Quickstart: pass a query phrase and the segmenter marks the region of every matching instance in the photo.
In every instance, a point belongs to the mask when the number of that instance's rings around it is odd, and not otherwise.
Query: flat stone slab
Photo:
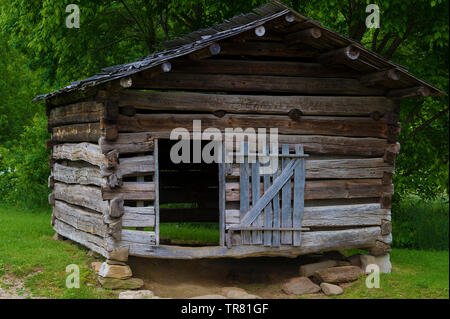
[[[91,268],[93,269],[96,274],[98,274],[100,270],[103,263],[101,262],[92,262],[91,264]]]
[[[256,295],[250,294],[248,292],[241,288],[235,287],[225,287],[221,289],[221,293],[228,298],[233,299],[262,299],[262,298]]]
[[[134,291],[128,290],[130,291],[125,291],[120,293],[119,295],[119,299],[152,299],[155,297],[154,293],[150,290],[138,290]]]
[[[314,277],[317,281],[321,282],[332,283],[343,283],[350,282],[358,280],[358,278],[364,274],[364,272],[361,268],[354,266],[342,266],[340,267],[336,267],[324,269],[319,270],[314,273]]]
[[[99,276],[98,279],[103,288],[107,289],[118,290],[116,289],[127,290],[136,290],[142,288],[144,284],[143,280],[138,278],[121,279],[111,278],[106,278]]]
[[[344,290],[339,286],[328,283],[322,283],[321,282],[320,287],[325,295],[328,296],[333,296],[343,294]]]
[[[299,268],[299,275],[303,277],[309,277],[313,275],[315,271],[328,268],[333,267],[337,265],[337,261],[335,260],[325,260],[327,261],[322,261],[320,262],[303,265],[302,264]]]
[[[131,269],[128,265],[122,266],[124,265],[111,265],[106,262],[104,262],[101,267],[99,272],[99,276],[106,278],[126,279],[132,277],[132,273]]]
[[[282,288],[283,292],[290,295],[298,295],[311,294],[319,292],[321,289],[318,285],[314,284],[309,278],[305,277],[296,277],[291,279],[286,283],[282,286]]]

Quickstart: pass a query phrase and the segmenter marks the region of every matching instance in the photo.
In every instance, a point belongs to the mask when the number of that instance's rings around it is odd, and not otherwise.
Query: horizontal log
[[[123,91],[120,96],[120,105],[131,105],[139,109],[160,110],[190,111],[207,112],[213,112],[221,110],[230,113],[287,114],[293,109],[299,109],[303,115],[311,115],[368,116],[377,111],[381,116],[395,107],[395,104],[390,100],[383,97],[347,97],[337,96],[333,97],[323,96],[269,96],[247,95],[224,95],[212,94],[161,92]]]
[[[373,226],[380,226],[386,223],[382,222],[386,219],[390,219],[390,210],[385,209],[381,209],[380,204],[365,204],[361,205],[347,205],[333,206],[311,207],[306,207],[303,214],[301,227],[318,228],[356,227]],[[240,210],[226,210],[225,219],[227,225],[236,225],[240,223]]]
[[[156,240],[155,239],[155,232],[151,231],[143,231],[133,230],[123,229],[122,232],[122,238],[121,242],[140,243],[140,244],[155,245]]]
[[[306,179],[358,179],[383,178],[385,172],[394,172],[394,167],[386,163],[383,158],[373,158],[369,159],[334,159],[316,160],[306,159]],[[226,176],[229,178],[238,178],[240,175],[240,171],[239,164],[233,164],[232,173]]]
[[[360,82],[364,85],[366,86],[370,86],[383,85],[388,87],[391,82],[399,81],[401,77],[401,73],[398,70],[394,69],[389,69],[391,70],[387,70],[368,74],[364,75],[360,78]]]
[[[358,60],[360,53],[359,49],[351,45],[350,46],[334,50],[324,53],[317,58],[318,62],[324,65],[329,65],[342,64],[351,66],[351,62]]]
[[[388,129],[387,125],[378,121],[374,121],[370,118],[344,117],[314,117],[304,116],[299,122],[293,121],[287,116],[249,115],[227,114],[222,118],[218,118],[213,115],[203,114],[141,114],[131,118],[119,115],[118,122],[119,131],[126,132],[139,132],[158,131],[169,132],[173,129],[178,128],[185,128],[191,132],[193,129],[193,120],[200,120],[203,128],[213,127],[223,131],[228,128],[240,128],[244,129],[251,128],[257,129],[262,127],[271,128],[278,128],[279,134],[331,135],[337,136],[370,137],[386,138]]]
[[[53,178],[57,181],[62,182],[68,184],[96,185],[97,186],[107,186],[107,180],[100,175],[100,170],[98,167],[86,166],[68,166],[55,163],[53,167],[52,174]]]
[[[290,46],[284,43],[268,42],[257,42],[231,41],[229,42],[221,42],[221,56],[225,55],[240,56],[248,56],[257,57],[261,56],[282,57],[293,57],[297,58],[306,57],[314,57],[319,55],[319,51],[313,48],[306,46],[299,45],[295,46]]]
[[[371,88],[363,86],[357,79],[317,78],[309,78],[269,76],[232,75],[212,74],[193,74],[171,73],[165,73],[154,79],[149,80],[137,79],[133,83],[132,89],[156,89],[179,90],[220,91],[255,92],[288,93],[318,95],[322,94],[327,95],[346,95],[379,96],[385,94],[385,89]]]
[[[128,158],[124,158],[120,159],[120,163],[116,171],[122,176],[127,176],[144,175],[153,174],[155,170],[155,163],[153,154],[146,156],[141,156]]]
[[[54,230],[59,234],[75,242],[79,243],[88,248],[100,254],[105,257],[109,256],[104,247],[104,243],[103,238],[98,236],[81,231],[57,219],[55,221]]]
[[[102,214],[89,211],[83,209],[79,207],[74,206],[61,201],[57,200],[53,209],[53,213],[55,218],[81,231],[96,235],[102,237],[106,236],[108,226],[104,223]]]
[[[117,160],[118,152],[112,151],[105,155],[101,151],[100,147],[97,145],[89,143],[80,143],[76,144],[62,144],[53,146],[52,159],[59,160],[84,161],[96,166],[103,167],[112,168],[117,165]]]
[[[155,227],[155,214],[154,207],[129,207],[125,206],[125,212],[122,218],[122,223],[123,227]]]
[[[107,214],[109,211],[109,203],[106,201],[102,200],[101,188],[93,186],[77,185],[72,185],[60,183],[55,183],[55,187],[53,191],[56,200],[60,200],[65,202],[71,204],[88,208],[96,211],[102,213]]]
[[[356,138],[331,136],[311,135],[278,135],[278,142],[281,144],[292,144],[290,147],[291,151],[294,150],[294,144],[303,144],[306,153],[310,154],[329,155],[342,155],[359,156],[372,157],[383,156],[389,144],[385,139],[371,138]],[[163,139],[170,139],[170,132],[151,132],[153,137]],[[224,134],[225,140],[232,140],[235,136]],[[233,143],[234,148],[232,149],[239,151],[241,145]]]
[[[136,252],[137,256],[146,257],[166,258],[177,259],[196,259],[216,257],[225,258],[229,257],[232,258],[257,257],[265,256],[294,257],[301,255],[320,252],[352,249],[366,247],[374,247],[378,238],[380,238],[380,227],[364,227],[364,228],[329,231],[324,231],[302,232],[302,243],[300,247],[284,246],[273,248],[260,245],[250,246],[234,246],[230,249],[222,246],[208,247],[194,247],[168,246],[162,245],[154,247],[150,250]]]
[[[337,199],[368,198],[381,197],[383,193],[393,193],[393,185],[383,185],[381,179],[362,179],[360,180],[334,180],[306,181],[305,186],[305,200],[328,199]],[[235,202],[240,200],[239,192],[240,190],[240,186],[238,182],[226,182],[226,202]],[[262,184],[260,189],[263,189]]]
[[[135,153],[146,152],[153,151],[154,145],[154,141],[150,133],[121,133],[115,141],[108,141],[104,138],[102,136],[99,140],[100,149],[103,153],[107,153],[112,150],[117,150],[120,154]]]
[[[188,208],[160,208],[160,222],[176,222],[180,223],[187,222],[219,222],[219,210],[210,209]]]
[[[52,137],[52,141],[57,142],[97,142],[101,135],[100,123],[89,123],[85,124],[77,124],[55,127],[53,129]]]
[[[103,112],[103,104],[92,101],[88,101],[86,102],[81,102],[64,106],[58,107],[51,109],[48,120],[48,126],[51,128],[63,125],[80,123],[99,122],[102,116]]]
[[[258,75],[281,76],[325,77],[336,78],[355,78],[359,77],[359,73],[350,69],[338,66],[330,67],[326,67],[318,63],[291,62],[279,61],[262,61],[240,60],[227,60],[210,59],[199,61],[183,61],[175,62],[173,68],[172,72],[177,73],[212,74]]]
[[[142,183],[144,182],[124,182],[122,186],[117,188],[112,189],[108,187],[103,187],[101,190],[103,200],[110,200],[116,197],[121,197],[125,200],[143,200],[141,201],[150,200],[155,200],[155,184],[152,182]]]
[[[388,92],[387,97],[394,99],[415,98],[424,98],[429,97],[431,93],[429,89],[425,87],[411,87],[413,88],[397,89],[393,89]]]
[[[318,28],[315,27],[306,29],[293,33],[291,33],[285,36],[284,40],[290,44],[294,44],[300,42],[307,43],[310,41],[316,41],[316,40],[321,38],[322,36],[322,31]]]

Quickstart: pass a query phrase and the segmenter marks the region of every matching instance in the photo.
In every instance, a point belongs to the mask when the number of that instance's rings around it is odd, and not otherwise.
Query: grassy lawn
[[[54,241],[52,237],[54,233],[50,225],[50,215],[45,212],[37,213],[18,209],[4,208],[0,207],[0,284],[2,288],[8,289],[7,277],[12,275],[24,281],[25,287],[35,296],[51,298],[116,298],[115,294],[110,291],[98,288],[95,283],[95,277],[89,267],[89,263],[95,260],[86,256],[87,250],[78,245],[68,242]],[[388,275],[381,275],[381,289],[367,289],[363,279],[353,284],[341,298],[449,298],[449,256],[448,251],[420,251],[401,249],[395,249],[392,253],[393,273]],[[199,229],[199,225],[167,224],[161,227],[163,233],[181,240],[197,235],[199,231],[203,234],[202,241],[216,241],[217,232],[214,224],[209,225],[204,229]],[[80,267],[81,281],[80,289],[69,289],[65,287],[65,281],[67,274],[65,270],[68,264],[75,264]]]

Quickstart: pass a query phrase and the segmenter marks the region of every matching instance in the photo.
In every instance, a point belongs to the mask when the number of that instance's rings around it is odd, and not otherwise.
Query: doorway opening
[[[160,139],[158,144],[159,152],[159,192],[160,214],[160,244],[165,245],[190,246],[219,246],[220,237],[219,218],[220,213],[219,206],[219,194],[218,163],[191,163],[182,163],[176,164],[172,162],[170,155],[171,147],[179,141]],[[205,141],[202,146],[208,142]]]

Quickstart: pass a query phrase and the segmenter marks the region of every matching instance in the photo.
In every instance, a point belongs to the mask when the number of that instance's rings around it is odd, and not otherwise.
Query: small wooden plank
[[[282,201],[281,220],[281,226],[287,228],[292,227],[291,200],[291,177],[289,174],[289,179],[282,189],[281,194]],[[292,244],[292,232],[281,232],[281,244]],[[282,168],[283,172],[286,170],[288,163],[292,163],[295,161],[285,158],[282,161]],[[282,155],[289,155],[290,152],[288,144],[282,144]]]
[[[141,156],[126,158],[121,158],[118,166],[117,171],[121,176],[126,176],[149,175],[154,174],[155,170],[155,163],[153,155],[147,155],[145,156]]]
[[[122,239],[121,241],[127,242],[144,244],[151,245],[155,245],[156,241],[155,236],[155,232],[151,231],[143,231],[133,230],[123,229],[122,232]]]
[[[250,209],[250,196],[249,173],[249,168],[248,157],[244,157],[243,162],[244,163],[240,163],[240,203],[241,221]],[[242,244],[251,244],[251,233],[245,230],[242,234]],[[244,142],[243,150],[243,154],[248,154],[249,150],[247,142]]]
[[[251,172],[252,198],[252,205],[253,205],[259,200],[260,196],[260,163],[258,159],[256,159],[254,163],[251,164],[252,170],[251,168]],[[252,234],[252,244],[262,244],[262,232],[260,231],[253,231]],[[261,226],[263,220],[261,214],[252,224],[252,226]]]
[[[108,187],[103,187],[101,190],[102,195],[104,200],[110,200],[116,197],[121,197],[125,200],[138,200],[144,201],[149,200],[155,200],[155,182],[124,182],[122,186],[117,188],[112,189]]]
[[[305,159],[299,159],[299,163],[294,172],[294,188],[293,219],[293,227],[297,228],[302,226],[302,220],[304,208],[304,202],[305,180]],[[293,231],[293,246],[300,246],[301,242],[301,231]],[[296,145],[296,155],[304,155],[303,145]]]
[[[155,227],[155,211],[154,207],[130,207],[124,206],[125,213],[122,217],[122,223],[123,227]]]

